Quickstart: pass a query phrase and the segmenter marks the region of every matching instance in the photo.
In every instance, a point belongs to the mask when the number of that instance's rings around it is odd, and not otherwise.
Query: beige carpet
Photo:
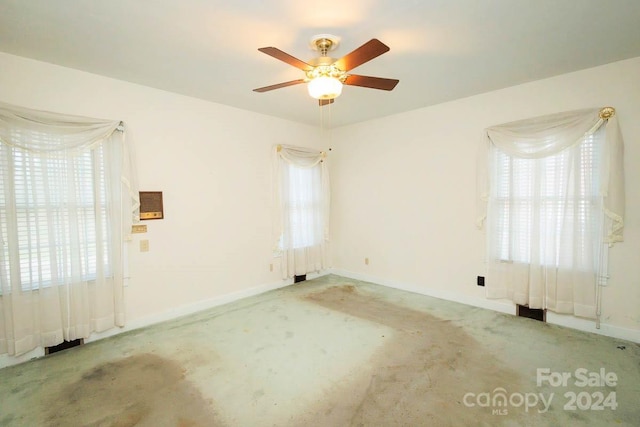
[[[464,426],[639,426],[640,422],[640,351],[639,345],[334,276],[326,276],[170,322],[99,341],[0,371],[0,426]]]

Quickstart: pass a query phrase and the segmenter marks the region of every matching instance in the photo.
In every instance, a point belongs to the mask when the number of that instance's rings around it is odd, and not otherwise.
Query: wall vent
[[[85,344],[84,343],[84,339],[78,339],[70,341],[63,341],[62,343],[55,346],[45,347],[45,355],[49,355],[58,352],[71,348]]]
[[[526,306],[521,305],[517,305],[517,317],[524,317],[544,322],[546,322],[546,310],[542,309],[533,309]]]
[[[298,283],[301,282],[306,281],[306,274],[304,275],[295,275],[294,278],[294,283]]]

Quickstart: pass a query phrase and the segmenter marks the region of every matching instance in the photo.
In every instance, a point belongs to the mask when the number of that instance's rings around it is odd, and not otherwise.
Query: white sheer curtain
[[[586,317],[597,317],[599,279],[604,267],[603,242],[611,244],[622,241],[624,205],[623,143],[613,109],[585,109],[510,123],[487,129],[487,138],[480,151],[478,167],[478,224],[481,228],[486,218],[487,228],[488,258],[486,288],[488,298],[509,298],[518,304]]]
[[[129,153],[120,122],[80,117],[33,110],[0,103],[0,354],[18,355],[40,346],[44,347],[56,345],[63,341],[89,337],[90,333],[124,325],[123,286],[124,238],[129,235],[139,206],[137,189],[133,188]]]
[[[326,267],[326,254],[328,238],[329,208],[329,176],[324,152],[302,147],[279,145],[273,148],[273,165],[274,227],[276,250],[281,256],[282,276],[286,278],[322,270]]]

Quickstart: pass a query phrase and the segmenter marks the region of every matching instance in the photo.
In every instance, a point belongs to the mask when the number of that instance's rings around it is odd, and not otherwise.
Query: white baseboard
[[[10,366],[20,364],[26,362],[30,360],[36,359],[44,356],[45,354],[44,348],[38,347],[28,352],[17,356],[12,356],[5,354],[0,355],[0,369]]]
[[[510,301],[502,300],[492,300],[481,298],[461,295],[457,293],[442,290],[425,288],[414,284],[398,282],[394,280],[382,279],[362,274],[339,269],[333,269],[332,273],[340,276],[373,283],[396,289],[412,292],[436,298],[455,302],[509,314],[515,315],[516,311],[515,304]]]
[[[173,308],[166,311],[130,321],[122,328],[114,328],[107,331],[92,334],[89,338],[85,339],[85,343],[96,341],[105,338],[171,320],[175,319],[246,298],[291,285],[294,282],[290,279],[265,284],[203,300]]]
[[[113,328],[103,332],[90,334],[92,335],[83,342],[87,343],[96,341],[113,336],[159,323],[185,316],[242,299],[257,295],[288,286],[294,284],[292,279],[284,279],[279,281],[261,285],[200,301],[173,308],[164,312],[129,321],[123,328]],[[44,348],[39,347],[19,356],[0,355],[0,369],[6,367],[18,364],[44,356]],[[307,274],[308,280],[330,274],[329,270],[317,273],[311,273]]]
[[[516,314],[516,307],[513,302],[506,300],[494,300],[463,295],[452,292],[421,287],[415,284],[403,283],[394,280],[382,279],[363,274],[340,269],[332,269],[331,273],[344,277],[373,283],[392,288],[416,293],[441,299],[514,315]],[[585,319],[567,315],[562,315],[547,311],[546,319],[547,323],[625,340],[640,344],[640,330],[629,329],[602,323],[598,330],[594,320]]]
[[[553,312],[547,311],[546,320],[549,323],[583,331],[589,332],[638,343],[640,343],[640,330],[635,330],[601,323],[600,328],[596,328],[595,320],[580,318],[569,315],[558,314]]]
[[[120,331],[127,330],[137,329],[203,311],[211,308],[240,300],[246,298],[289,286],[293,284],[293,279],[283,279],[279,281],[260,285],[234,292],[215,297],[210,299],[189,304],[174,308],[162,313],[135,320]],[[328,270],[321,272],[307,274],[307,280],[321,277],[330,273]],[[95,341],[92,336],[88,341]]]
[[[85,340],[86,343],[95,341],[195,313],[242,299],[291,285],[293,281],[289,279],[257,286],[205,300],[185,305],[160,313],[130,321],[124,328],[116,328],[100,333],[95,333]],[[512,302],[504,300],[494,300],[462,295],[452,292],[434,289],[426,289],[415,284],[405,283],[338,269],[332,269],[319,273],[311,273],[306,276],[309,280],[329,274],[334,274],[344,277],[373,283],[388,287],[491,310],[504,313],[515,315],[516,309]],[[633,330],[605,324],[601,324],[601,329],[596,329],[594,321],[570,316],[547,312],[547,322],[553,324],[630,341],[640,343],[640,330]],[[19,356],[0,355],[0,369],[44,356],[44,348],[37,348],[27,353]]]

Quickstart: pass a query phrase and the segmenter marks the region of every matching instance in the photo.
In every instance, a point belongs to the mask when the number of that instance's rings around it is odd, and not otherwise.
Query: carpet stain
[[[491,392],[500,386],[510,391],[521,391],[529,379],[506,367],[483,349],[482,345],[459,326],[426,313],[386,301],[360,291],[351,285],[333,287],[301,297],[321,306],[392,328],[394,333],[381,336],[381,345],[363,369],[324,400],[297,422],[306,422],[322,414],[327,425],[376,426],[401,424],[414,426],[429,425],[445,426],[453,425],[499,425],[504,422],[513,423],[526,413],[517,409],[505,416],[498,417],[492,414],[491,408],[469,407],[462,402],[465,393]]]
[[[100,365],[85,373],[76,382],[66,385],[59,394],[51,397],[41,425],[50,426],[101,426],[119,427],[142,426],[167,426],[192,427],[217,425],[214,412],[210,404],[205,401],[198,390],[186,380],[181,366],[175,362],[152,354],[140,354]]]

